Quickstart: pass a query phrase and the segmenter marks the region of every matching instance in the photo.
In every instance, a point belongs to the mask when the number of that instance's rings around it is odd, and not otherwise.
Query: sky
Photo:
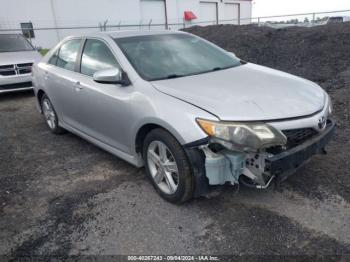
[[[253,0],[253,17],[263,16],[278,15],[314,12],[326,11],[345,10],[350,10],[350,0]]]

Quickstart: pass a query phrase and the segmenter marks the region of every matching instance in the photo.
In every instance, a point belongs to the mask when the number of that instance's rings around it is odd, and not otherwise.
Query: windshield
[[[168,34],[164,35],[152,35],[121,38],[114,39],[129,61],[142,78],[149,81],[174,78],[204,73],[225,69],[237,66],[241,64],[240,60],[231,55],[224,50],[195,36],[184,34]]]
[[[22,36],[20,35],[0,34],[0,52],[7,52],[26,51],[32,51],[33,49],[32,45]]]

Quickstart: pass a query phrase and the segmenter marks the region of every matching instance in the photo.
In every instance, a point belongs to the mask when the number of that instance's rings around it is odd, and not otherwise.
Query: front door
[[[111,50],[104,41],[97,39],[87,39],[84,46],[81,59],[80,73],[78,79],[79,85],[75,89],[75,93],[77,104],[77,112],[79,116],[79,130],[84,133],[108,145],[127,153],[130,151],[127,138],[130,131],[128,129],[128,123],[130,123],[129,104],[129,99],[133,91],[133,85],[125,87],[115,84],[106,84],[98,83],[93,80],[93,74],[98,71],[113,68],[120,68],[120,66]]]

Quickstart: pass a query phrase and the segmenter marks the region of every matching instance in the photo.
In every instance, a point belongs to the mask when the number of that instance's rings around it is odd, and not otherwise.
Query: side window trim
[[[48,60],[47,61],[48,64],[52,66],[57,66],[57,59],[61,45],[58,46],[54,49],[52,54]],[[52,57],[56,56],[54,62],[54,63],[49,62],[54,58]]]
[[[75,69],[74,71],[81,74],[81,63],[83,52],[87,39],[86,37],[85,37],[81,39],[82,41],[82,42],[77,55],[77,60],[75,65]]]

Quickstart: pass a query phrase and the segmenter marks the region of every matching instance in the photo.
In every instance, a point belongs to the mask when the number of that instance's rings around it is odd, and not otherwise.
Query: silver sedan
[[[47,54],[33,69],[33,81],[39,109],[43,114],[50,130],[57,135],[68,130],[138,167],[145,166],[147,174],[158,193],[168,201],[179,203],[207,193],[211,185],[240,184],[259,189],[268,187],[272,181],[281,182],[315,154],[323,152],[334,131],[334,123],[331,118],[332,107],[329,96],[316,84],[292,75],[243,61],[234,55],[207,41],[193,35],[181,32],[135,32],[119,31],[66,38]]]

